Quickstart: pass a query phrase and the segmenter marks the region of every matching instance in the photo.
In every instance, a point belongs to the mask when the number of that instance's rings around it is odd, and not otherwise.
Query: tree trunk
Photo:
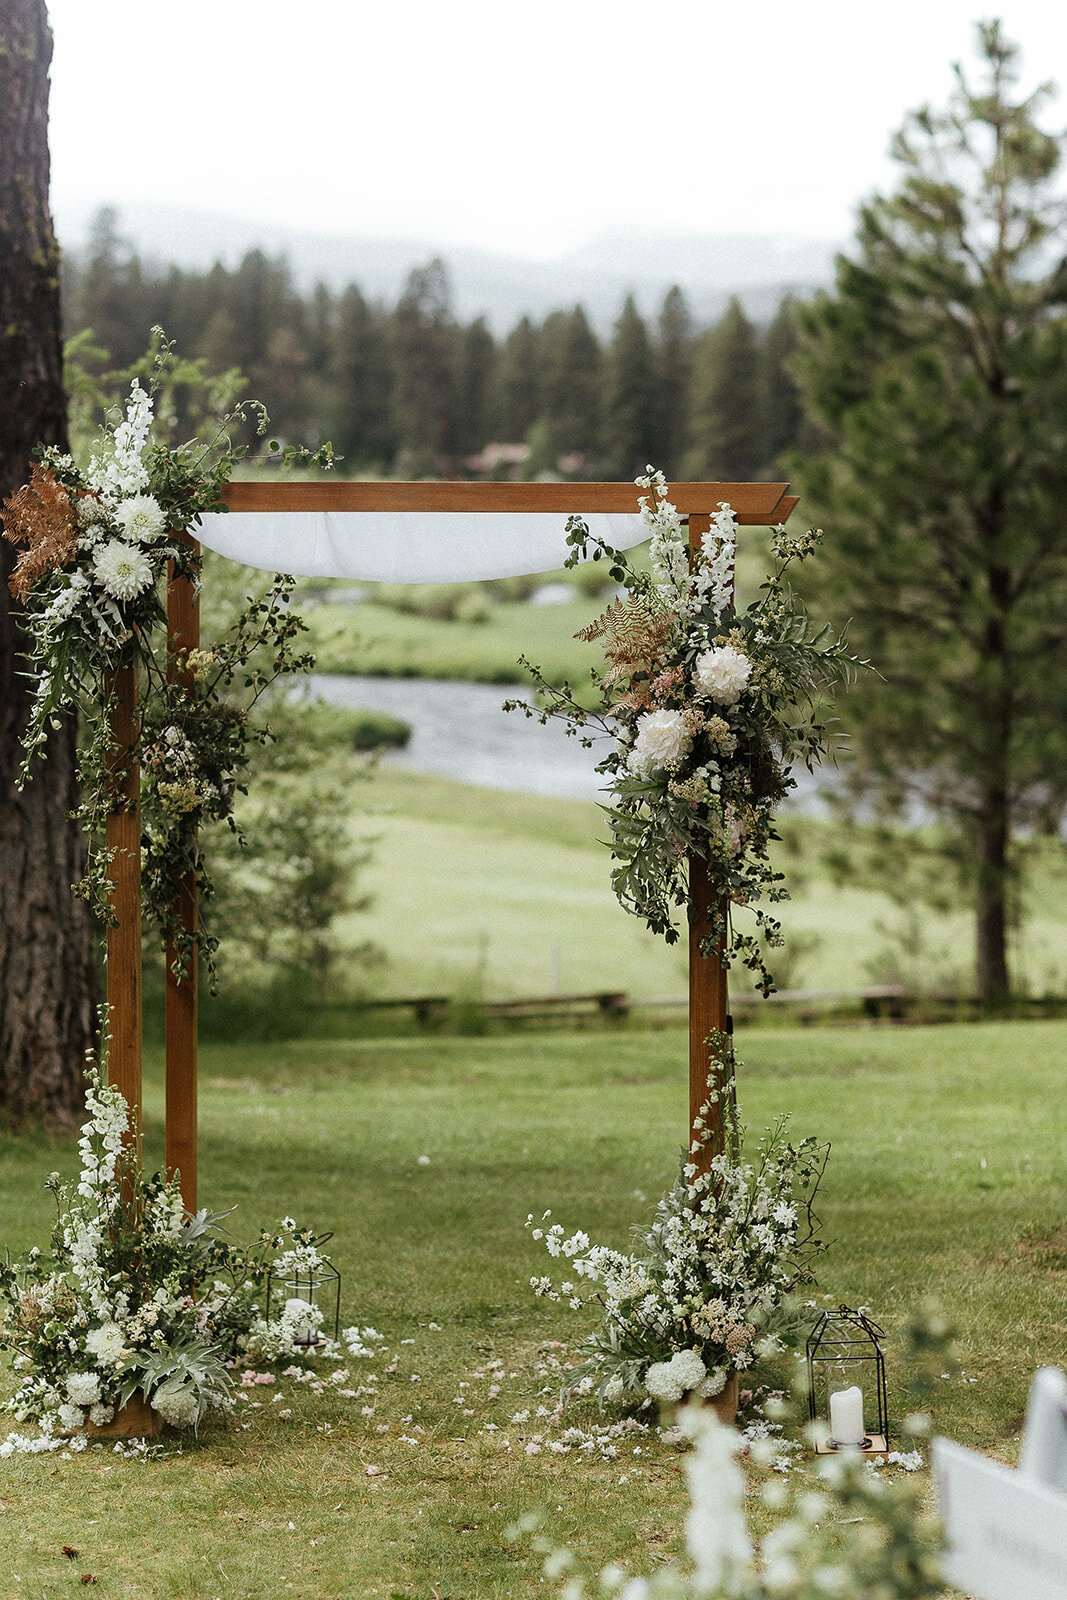
[[[996,1009],[1008,1001],[1010,990],[1007,956],[1007,906],[1009,825],[1007,797],[1000,787],[991,787],[983,793],[977,836],[976,923],[976,981],[977,995],[984,1008]]]
[[[69,1123],[83,1104],[83,1058],[94,1042],[96,987],[91,925],[87,907],[72,898],[69,887],[83,871],[83,840],[67,814],[76,803],[74,722],[67,718],[49,736],[46,761],[37,763],[30,783],[20,795],[14,787],[30,696],[19,658],[28,644],[7,587],[15,552],[3,541],[0,560],[0,1110],[16,1122],[28,1116]],[[31,448],[39,441],[66,447],[57,249],[49,216],[47,120],[51,39],[44,0],[5,0],[0,27],[0,260],[0,500],[29,478]]]

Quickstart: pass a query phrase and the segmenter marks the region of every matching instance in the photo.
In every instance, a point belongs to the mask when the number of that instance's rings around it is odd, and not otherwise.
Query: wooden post
[[[723,1142],[722,1107],[730,1088],[727,1073],[713,1069],[707,1040],[714,1033],[726,1034],[728,1027],[728,997],[727,972],[721,961],[725,940],[720,934],[718,948],[705,957],[699,948],[712,926],[712,894],[706,858],[689,855],[689,897],[692,910],[689,935],[689,1156],[703,1169],[721,1149]],[[706,1140],[698,1157],[693,1157],[692,1146],[697,1133],[695,1123],[711,1089],[720,1097],[704,1118]],[[691,547],[698,549],[711,524],[710,513],[690,514],[689,533]],[[725,918],[728,903],[722,897],[717,906]]]
[[[168,1178],[179,1172],[181,1194],[187,1212],[197,1211],[197,1122],[198,964],[195,949],[180,980],[173,969],[179,953],[172,942],[166,949],[165,1029],[165,1168]],[[199,593],[192,578],[175,573],[172,561],[168,571],[167,606],[168,634],[168,680],[192,690],[192,674],[177,665],[177,655],[200,647]],[[198,923],[198,897],[195,871],[190,869],[177,880],[172,912],[178,925],[187,934],[195,934]],[[183,541],[195,546],[195,542],[187,538]]]
[[[109,854],[109,876],[115,886],[107,899],[113,923],[106,931],[106,969],[108,1016],[108,1081],[124,1095],[130,1114],[129,1144],[140,1161],[142,1114],[142,983],[140,769],[136,751],[139,734],[137,672],[133,665],[116,670],[112,680],[113,703],[110,715],[111,753],[109,767],[115,778],[113,805],[106,822],[106,847]]]

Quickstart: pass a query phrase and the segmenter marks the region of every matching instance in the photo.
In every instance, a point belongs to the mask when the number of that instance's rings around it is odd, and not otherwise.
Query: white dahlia
[[[138,494],[122,501],[117,507],[114,514],[115,520],[123,531],[125,538],[131,542],[150,544],[162,537],[167,532],[167,518],[153,495]]]
[[[98,581],[107,593],[117,600],[127,601],[133,599],[153,582],[152,566],[144,552],[138,547],[117,539],[111,539],[96,551],[94,558],[95,573]]]
[[[692,740],[682,712],[670,710],[657,710],[644,713],[637,719],[637,735],[626,762],[630,771],[638,777],[649,777],[675,763],[686,753]]]
[[[711,648],[696,658],[694,676],[698,693],[726,706],[734,705],[744,691],[752,672],[752,662],[744,653],[729,644]]]

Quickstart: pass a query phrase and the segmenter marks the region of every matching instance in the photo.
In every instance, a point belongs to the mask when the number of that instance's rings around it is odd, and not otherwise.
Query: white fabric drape
[[[401,512],[300,512],[213,513],[202,516],[200,527],[192,530],[206,547],[234,561],[257,568],[303,576],[338,577],[393,583],[461,582],[548,572],[562,566],[567,555],[565,515],[537,513]],[[617,549],[630,549],[648,536],[638,515],[594,514],[584,519],[592,532]]]

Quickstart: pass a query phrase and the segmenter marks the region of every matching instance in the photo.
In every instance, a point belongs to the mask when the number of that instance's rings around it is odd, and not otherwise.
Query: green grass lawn
[[[545,995],[556,972],[564,994],[618,988],[638,997],[685,994],[687,977],[686,944],[668,946],[620,908],[611,892],[603,815],[592,802],[554,800],[466,786],[382,766],[370,785],[353,786],[354,799],[371,810],[353,815],[353,830],[374,836],[373,859],[358,881],[372,896],[371,910],[341,918],[341,945],[351,948],[370,938],[387,954],[387,963],[365,974],[340,962],[336,980],[381,995],[448,994],[492,998]],[[787,822],[788,843],[778,854],[794,897],[780,909],[787,944],[772,962],[781,988],[845,989],[898,980],[914,990],[969,989],[974,931],[966,912],[936,913],[897,906],[875,878],[836,885],[823,861],[836,836],[831,822],[803,819]],[[1062,851],[1049,845],[1034,882],[1024,935],[1014,948],[1016,979],[1038,993],[1062,993],[1067,983],[1067,922],[1063,914],[1065,875]],[[750,987],[747,973],[739,970],[733,988]]]
[[[525,1452],[545,1424],[511,1419],[554,1400],[550,1344],[575,1335],[573,1314],[534,1298],[526,1285],[544,1261],[521,1224],[549,1206],[560,1221],[620,1246],[673,1174],[686,1118],[685,1033],[676,1030],[205,1047],[202,1055],[202,1203],[239,1207],[230,1223],[243,1238],[286,1213],[335,1233],[331,1251],[344,1276],[342,1322],[375,1325],[390,1352],[373,1363],[349,1362],[354,1400],[286,1386],[282,1404],[265,1387],[195,1442],[147,1464],[106,1452],[0,1460],[0,1596],[60,1597],[96,1576],[95,1593],[131,1600],[362,1596],[465,1600],[550,1592],[528,1547],[507,1543],[503,1531],[523,1511],[542,1509],[551,1538],[571,1543],[594,1567],[615,1556],[640,1572],[678,1550],[685,1499],[679,1454],[657,1439],[620,1440],[616,1459]],[[1061,1110],[1067,1024],[1044,1023],[925,1029],[765,1031],[746,1035],[740,1093],[746,1121],[756,1130],[788,1111],[797,1135],[813,1132],[833,1142],[820,1209],[831,1244],[819,1286],[831,1302],[867,1303],[888,1331],[891,1413],[902,1411],[901,1329],[924,1296],[938,1294],[958,1328],[962,1375],[940,1386],[935,1421],[948,1435],[1013,1460],[1029,1376],[1039,1363],[1065,1361],[1067,1141]],[[0,1239],[16,1253],[48,1237],[50,1200],[41,1183],[49,1169],[75,1170],[73,1145],[4,1136]],[[161,1142],[161,1064],[153,1057],[146,1094],[148,1159],[158,1159]]]

